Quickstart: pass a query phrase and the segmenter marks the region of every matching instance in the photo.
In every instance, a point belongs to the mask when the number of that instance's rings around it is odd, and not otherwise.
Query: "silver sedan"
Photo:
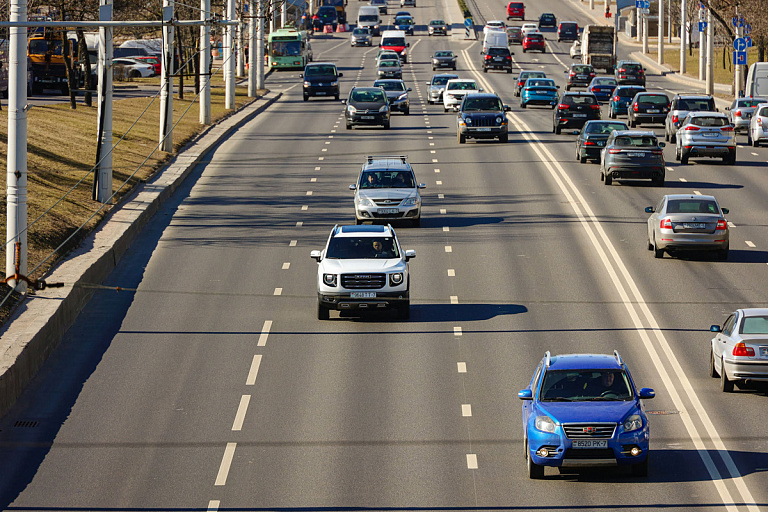
[[[664,196],[656,207],[650,206],[644,210],[651,215],[647,222],[647,248],[654,252],[656,258],[663,258],[664,252],[685,251],[715,251],[719,259],[727,260],[729,250],[729,227],[724,215],[730,211],[726,208],[721,208],[714,196],[674,194]]]
[[[751,117],[748,132],[748,143],[754,147],[758,147],[761,143],[768,144],[768,103],[762,103],[756,107],[754,115]]]
[[[714,378],[720,378],[722,392],[733,392],[734,381],[768,381],[768,308],[739,309],[732,313],[721,327],[717,325],[712,325],[710,331],[718,334],[711,339],[709,375]]]
[[[751,118],[755,111],[756,106],[767,101],[761,98],[747,98],[743,97],[734,100],[730,107],[726,108],[728,118],[737,133],[744,132],[748,132]]]

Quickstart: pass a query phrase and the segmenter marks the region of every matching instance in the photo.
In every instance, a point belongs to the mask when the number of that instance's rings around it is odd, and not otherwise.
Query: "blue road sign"
[[[643,9],[650,9],[650,0],[645,0],[643,4]]]
[[[750,34],[751,30],[751,25],[747,24],[745,24],[744,27],[744,31],[745,35],[746,35]]]
[[[473,22],[471,18],[466,18],[464,22],[464,25],[467,27],[471,27],[473,24]]]
[[[739,26],[738,25],[738,17],[735,17],[735,15],[732,19],[732,25],[735,27]]]
[[[705,31],[707,27],[707,22],[701,22],[700,20],[699,25],[699,27],[698,31],[701,32],[705,32]]]
[[[638,9],[642,8],[642,1],[644,0],[635,0],[635,7]]]
[[[753,47],[753,42],[751,37],[746,35],[745,40],[747,44],[747,48],[749,48]]]
[[[747,55],[746,51],[737,51],[733,52],[733,60],[735,65],[746,65],[747,63]]]
[[[733,47],[735,51],[741,52],[745,51],[747,47],[747,44],[744,38],[736,38],[733,42]]]

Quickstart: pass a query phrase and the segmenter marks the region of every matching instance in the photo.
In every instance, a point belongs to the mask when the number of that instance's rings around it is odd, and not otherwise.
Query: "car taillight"
[[[655,155],[663,155],[663,150],[658,149],[656,150],[652,150],[652,154]]]
[[[672,223],[670,219],[666,218],[667,219],[662,219],[660,223],[660,229],[673,229]]]
[[[596,76],[595,72],[590,72],[589,76],[593,77]]]
[[[619,102],[618,101],[620,100],[619,96],[615,96],[613,97],[613,101]]]
[[[571,71],[569,74],[569,77],[571,77],[575,76],[575,72]]]
[[[511,56],[506,56],[506,60],[511,60]]]
[[[594,93],[595,92],[599,89],[595,86],[594,85],[591,89],[590,87],[590,91]]]
[[[591,104],[591,108],[594,110],[598,110],[600,109],[600,105],[593,104],[592,106]]]
[[[607,151],[611,154],[617,154],[621,152],[621,150],[617,149],[610,149]]]
[[[620,68],[619,71],[621,73],[626,73],[626,69],[624,68]]]
[[[491,60],[491,55],[485,55],[485,60]]]
[[[673,115],[672,118],[673,123],[678,123],[679,117],[677,115]]]
[[[726,221],[721,219],[717,221],[716,230],[726,230],[728,227]]]
[[[724,126],[719,129],[722,131],[734,131],[734,128],[731,126]]]
[[[733,356],[743,356],[754,357],[755,355],[754,349],[745,345],[745,343],[739,343],[734,346],[733,352]]]
[[[735,116],[738,117],[742,117],[742,112],[740,110],[736,110],[734,113]]]
[[[517,83],[518,87],[522,87],[523,86],[523,82],[521,81],[520,81]]]
[[[561,110],[568,109],[569,107],[569,105],[563,104],[558,104],[558,109]]]
[[[638,104],[636,103],[631,107],[633,107],[633,111],[638,112],[639,108]]]
[[[644,72],[642,69],[638,71],[638,75],[643,75],[644,73]]]
[[[699,127],[690,125],[685,127],[685,131],[699,131],[700,129]]]
[[[585,141],[584,145],[587,146],[595,146],[596,144],[595,142],[591,141]]]

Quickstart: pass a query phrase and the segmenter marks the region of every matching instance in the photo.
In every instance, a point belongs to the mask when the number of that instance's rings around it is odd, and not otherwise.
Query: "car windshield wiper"
[[[571,402],[576,401],[576,399],[564,397],[553,397],[555,398],[550,398],[544,399],[541,401],[552,402]]]
[[[589,399],[589,401],[623,401],[624,399],[616,397],[596,397]]]

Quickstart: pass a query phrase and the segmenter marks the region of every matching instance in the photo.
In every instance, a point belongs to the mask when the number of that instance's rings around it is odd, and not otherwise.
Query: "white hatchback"
[[[538,32],[539,27],[537,23],[526,23],[522,25],[521,30],[523,37],[524,37],[529,33],[534,32]]]
[[[465,95],[472,93],[482,92],[484,90],[478,87],[478,85],[476,81],[472,79],[452,79],[446,83],[443,95],[444,111],[454,110],[458,110]]]

